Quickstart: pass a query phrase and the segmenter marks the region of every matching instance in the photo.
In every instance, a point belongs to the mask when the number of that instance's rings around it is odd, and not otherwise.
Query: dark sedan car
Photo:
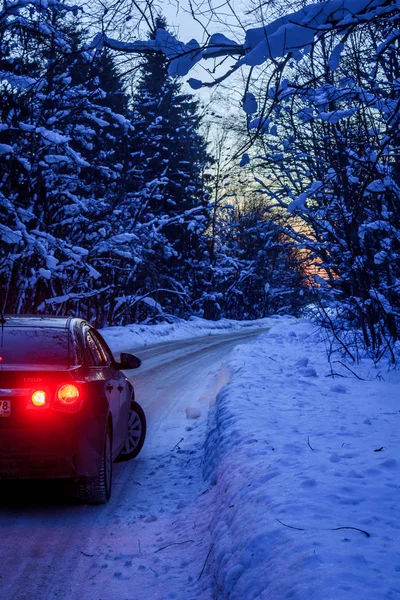
[[[140,360],[133,355],[121,353],[120,363],[116,361],[102,336],[85,321],[77,318],[6,316],[1,318],[0,329],[0,478],[74,478],[81,498],[85,502],[98,504],[107,502],[111,494],[113,461],[118,458],[124,460],[137,456],[143,445],[147,424],[142,408],[133,400],[133,386],[120,370],[140,367]]]

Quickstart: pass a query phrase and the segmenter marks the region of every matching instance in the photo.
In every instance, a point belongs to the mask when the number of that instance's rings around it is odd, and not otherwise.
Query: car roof
[[[65,317],[42,315],[4,315],[4,323],[5,327],[35,327],[46,328],[65,329],[69,329],[73,317]]]

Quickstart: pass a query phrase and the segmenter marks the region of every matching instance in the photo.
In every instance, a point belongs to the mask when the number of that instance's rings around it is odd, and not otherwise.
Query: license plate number
[[[11,404],[10,400],[0,400],[0,418],[3,417],[8,417],[10,416],[11,408]]]

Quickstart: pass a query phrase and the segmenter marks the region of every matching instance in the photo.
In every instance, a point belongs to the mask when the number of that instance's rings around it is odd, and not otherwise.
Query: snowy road
[[[203,447],[207,429],[207,409],[227,377],[221,365],[234,346],[253,339],[265,330],[221,334],[148,346],[135,351],[143,360],[142,368],[129,374],[134,382],[137,399],[145,409],[149,427],[147,442],[137,461],[115,464],[113,497],[105,507],[78,506],[67,502],[61,492],[61,484],[54,482],[2,482],[0,488],[0,599],[5,600],[139,600],[145,599],[211,600],[210,586],[206,574],[199,579],[210,545],[207,526],[212,515],[212,490],[208,490],[202,478]],[[197,408],[202,413],[198,420],[186,420],[185,408]]]

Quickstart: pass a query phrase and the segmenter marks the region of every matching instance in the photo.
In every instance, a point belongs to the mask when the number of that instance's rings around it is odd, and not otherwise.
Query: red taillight
[[[34,405],[35,406],[39,407],[47,405],[46,404],[46,392],[43,390],[34,390],[31,396],[31,400]]]
[[[77,386],[73,384],[65,384],[60,386],[57,392],[57,399],[63,406],[70,407],[76,404],[80,399],[80,395],[79,390]]]

